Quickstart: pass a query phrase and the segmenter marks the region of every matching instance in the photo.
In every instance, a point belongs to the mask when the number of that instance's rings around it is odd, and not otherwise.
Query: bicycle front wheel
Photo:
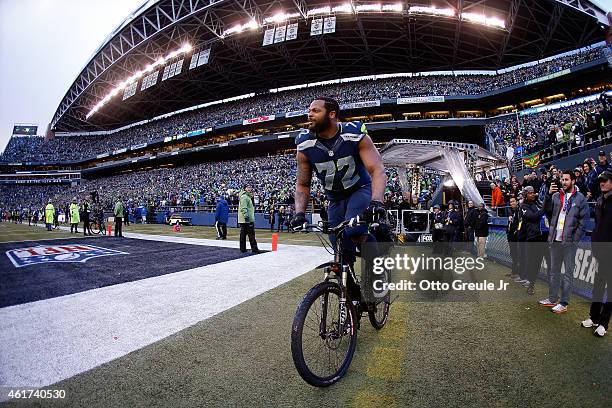
[[[100,231],[99,226],[97,222],[94,222],[89,225],[89,228],[92,234],[96,234],[96,235],[100,234]]]
[[[340,380],[348,370],[356,348],[357,334],[357,316],[351,301],[347,300],[343,308],[340,303],[340,288],[337,283],[329,282],[323,282],[312,288],[306,295],[298,307],[292,326],[291,347],[294,364],[299,374],[308,384],[318,387],[330,386]]]
[[[371,296],[373,301],[368,308],[368,314],[371,325],[378,330],[382,329],[388,320],[390,304],[390,299],[391,295],[387,285],[390,281],[390,271],[384,270],[382,273],[376,276],[377,284],[377,289],[372,288]]]

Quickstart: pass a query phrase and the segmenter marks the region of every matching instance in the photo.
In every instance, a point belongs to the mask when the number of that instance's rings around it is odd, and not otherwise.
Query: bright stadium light
[[[502,20],[498,18],[492,17],[488,17],[486,20],[486,25],[488,26],[500,28],[505,29],[505,22]]]
[[[486,21],[486,17],[484,14],[472,13],[466,12],[461,15],[462,19],[468,21],[477,23],[485,25]]]
[[[260,28],[260,25],[254,20],[252,20],[247,23],[243,24],[238,24],[223,32],[222,37],[225,37],[232,34],[240,33],[247,29],[255,30],[256,29]]]
[[[149,64],[142,70],[138,71],[124,81],[120,83],[113,89],[100,101],[92,108],[86,116],[86,119],[88,119],[108,102],[121,91],[125,89],[127,86],[136,82],[146,73],[153,71],[158,66],[165,64],[166,61],[176,57],[176,56],[190,52],[192,48],[191,44],[187,43],[180,48],[171,52],[165,57],[158,58],[153,64]],[[244,26],[250,27],[251,23],[249,23]]]
[[[382,10],[382,6],[379,2],[378,4],[368,4],[358,5],[355,9],[359,12],[379,12]]]
[[[332,8],[332,12],[337,13],[353,13],[353,9],[351,5],[349,3],[345,3],[345,4],[340,5]]]
[[[162,57],[161,57],[153,63],[152,66],[154,68],[158,66],[163,65],[165,63],[165,59]]]
[[[320,7],[312,9],[307,11],[307,16],[309,17],[315,15],[330,14],[331,12],[331,8],[328,6],[324,6],[326,7]]]
[[[409,9],[409,13],[424,14],[439,16],[454,17],[456,13],[454,9],[448,8],[439,9],[435,7],[411,6]]]
[[[298,13],[288,13],[280,12],[275,14],[271,17],[268,17],[264,19],[264,24],[273,24],[280,23],[284,22],[289,19],[293,19],[301,17],[302,16]]]
[[[402,12],[403,10],[403,5],[402,3],[399,3],[395,4],[386,4],[382,6],[382,10],[384,11],[397,12]]]
[[[467,12],[461,14],[462,21],[463,20],[492,27],[505,29],[505,22],[499,18],[493,17],[487,17],[486,15],[478,13],[471,13]]]
[[[254,20],[253,20],[248,23],[244,25],[245,30],[247,28],[253,30],[255,30],[259,28],[260,27],[258,23]]]

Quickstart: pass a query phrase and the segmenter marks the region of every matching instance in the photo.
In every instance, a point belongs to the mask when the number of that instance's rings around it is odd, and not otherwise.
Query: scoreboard
[[[36,125],[14,125],[12,134],[15,135],[36,135],[38,126]]]

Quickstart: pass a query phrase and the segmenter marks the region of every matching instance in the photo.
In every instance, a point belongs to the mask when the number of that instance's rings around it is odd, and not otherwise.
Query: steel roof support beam
[[[606,11],[602,9],[598,6],[589,1],[585,0],[552,0],[558,3],[571,7],[580,11],[598,20],[597,21],[605,26],[609,25]]]
[[[555,3],[551,17],[547,25],[547,28],[542,41],[538,58],[542,58],[546,50],[556,31],[564,11],[563,6],[559,3]]]
[[[507,17],[506,22],[507,31],[503,39],[497,58],[496,64],[496,68],[499,69],[499,68],[504,56],[516,22],[518,13],[523,1],[524,0],[512,0],[510,7],[509,13]]]
[[[455,31],[454,40],[453,51],[452,64],[453,68],[455,66],[458,52],[460,38],[462,25],[462,20],[458,19],[456,23],[456,27]],[[458,0],[457,10],[460,15],[463,12],[464,2],[463,0]]]
[[[85,90],[112,66],[143,43],[149,40],[173,25],[195,14],[227,1],[223,0],[191,1],[188,9],[184,2],[178,3],[173,0],[170,5],[172,12],[172,16],[163,9],[160,3],[155,5],[133,20],[117,35],[108,42],[89,63],[87,67],[80,73],[71,86],[54,115],[51,125],[53,127],[68,109]],[[80,82],[81,90],[75,93],[76,87]],[[163,14],[164,19],[160,18]]]

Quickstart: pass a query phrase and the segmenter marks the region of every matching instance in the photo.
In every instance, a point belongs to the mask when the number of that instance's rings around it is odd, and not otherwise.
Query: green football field
[[[411,301],[401,294],[391,307],[390,320],[381,331],[374,330],[364,318],[359,332],[357,350],[352,364],[345,378],[331,388],[319,389],[307,385],[296,373],[291,356],[290,344],[291,326],[296,307],[307,290],[321,280],[321,272],[312,271],[280,286],[144,348],[48,387],[66,390],[66,400],[38,402],[40,406],[132,407],[193,406],[303,407],[340,406],[366,407],[612,407],[612,336],[596,338],[590,329],[580,328],[580,321],[588,317],[588,303],[574,299],[567,314],[556,315],[536,304],[537,300],[547,296],[547,287],[538,283],[536,296],[526,296],[524,288],[513,284],[510,289],[519,300],[512,302],[451,302]],[[42,228],[0,223],[0,241],[5,242],[58,238],[71,235],[63,231],[47,232]],[[131,225],[123,231],[214,239],[214,228],[185,226],[181,233],[172,233],[169,226]],[[316,236],[282,233],[278,243],[317,246]],[[487,261],[487,272],[493,281],[503,279],[509,269]],[[270,242],[270,232],[257,231],[258,241]],[[229,240],[237,240],[237,229],[229,229]],[[32,405],[27,400],[7,405]]]

